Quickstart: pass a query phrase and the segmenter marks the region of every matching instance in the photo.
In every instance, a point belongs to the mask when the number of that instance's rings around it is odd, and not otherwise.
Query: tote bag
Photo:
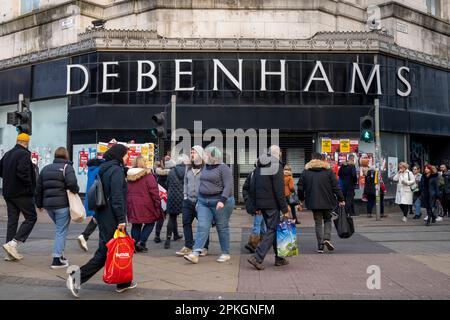
[[[80,223],[84,221],[86,217],[86,212],[83,203],[78,194],[73,193],[69,190],[66,190],[69,204],[70,212],[71,219],[73,222]],[[67,163],[64,167],[63,172],[63,176],[65,180],[65,172],[67,165]]]

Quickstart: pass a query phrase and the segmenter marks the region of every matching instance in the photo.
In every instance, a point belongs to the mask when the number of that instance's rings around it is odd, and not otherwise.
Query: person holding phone
[[[409,169],[409,165],[405,162],[399,162],[399,170],[395,176],[393,177],[393,181],[397,181],[397,189],[395,203],[399,205],[403,215],[402,221],[407,223],[407,218],[410,207],[413,203],[413,191],[416,187],[416,183],[414,175]]]

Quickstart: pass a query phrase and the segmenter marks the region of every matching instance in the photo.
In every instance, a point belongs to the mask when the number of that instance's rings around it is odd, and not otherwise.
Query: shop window
[[[441,5],[440,0],[426,0],[427,12],[428,13],[434,16],[439,17],[441,16]]]
[[[286,164],[289,164],[291,167],[295,182],[295,184],[297,183],[301,173],[303,172],[305,165],[305,150],[302,148],[289,148],[287,151]]]
[[[21,14],[26,14],[39,9],[39,0],[21,0]]]

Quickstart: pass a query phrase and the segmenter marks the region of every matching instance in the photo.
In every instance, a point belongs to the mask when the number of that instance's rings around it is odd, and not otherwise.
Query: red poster
[[[350,140],[350,153],[358,153],[359,141],[357,140]]]
[[[340,147],[340,140],[332,140],[331,147],[331,153],[334,153],[339,151]]]
[[[89,152],[84,150],[79,152],[79,165],[78,170],[79,174],[84,173],[82,172],[87,173],[87,163],[89,159]]]

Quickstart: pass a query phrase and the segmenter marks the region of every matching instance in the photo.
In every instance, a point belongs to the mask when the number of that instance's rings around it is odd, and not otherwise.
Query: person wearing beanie
[[[171,161],[170,157],[166,156],[164,161],[160,162],[160,166],[156,167],[155,174],[156,172],[157,181],[160,186],[166,190],[167,190],[167,181],[169,173],[171,168],[175,167],[176,163],[173,161]],[[161,243],[162,241],[160,237],[161,230],[162,230],[166,215],[166,211],[163,211],[164,215],[162,220],[157,221],[155,229],[155,235],[154,242],[157,243]]]
[[[95,214],[99,230],[99,246],[92,259],[80,268],[80,284],[85,283],[100,270],[104,267],[107,255],[107,242],[113,238],[116,229],[125,230],[126,226],[127,208],[127,193],[126,170],[125,165],[128,160],[127,147],[120,144],[114,144],[104,155],[105,162],[100,165],[99,170],[99,175],[102,183],[106,201],[106,205]],[[79,291],[79,287],[75,279],[75,272],[72,272],[67,279],[67,285],[71,293],[78,298]],[[127,283],[117,284],[116,291],[120,293],[136,287],[137,283],[133,281]]]
[[[222,253],[216,262],[223,263],[230,260],[230,234],[229,221],[234,207],[235,201],[233,195],[233,178],[231,170],[222,160],[223,156],[222,152],[216,147],[210,147],[204,152],[206,165],[202,172],[200,179],[197,207],[198,217],[198,224],[196,237],[193,252],[183,257],[194,264],[198,263],[198,258],[206,244],[213,220],[215,221]]]
[[[192,253],[194,242],[192,226],[193,221],[197,216],[197,212],[196,208],[198,197],[198,193],[200,181],[200,176],[204,166],[203,153],[203,148],[197,145],[191,148],[191,154],[190,163],[186,170],[184,178],[183,189],[182,218],[185,241],[183,248],[176,252],[176,255],[181,257]],[[209,236],[201,252],[199,256],[206,256],[208,251],[209,243]]]
[[[7,208],[8,216],[6,242],[2,247],[6,252],[5,261],[18,261],[24,257],[18,252],[18,245],[25,242],[32,231],[37,219],[34,196],[36,187],[36,173],[31,160],[31,153],[28,149],[30,138],[28,134],[22,133],[17,136],[17,145],[6,153],[0,161],[0,177],[3,178],[3,185],[2,189]],[[18,224],[21,211],[25,219],[18,230]]]

